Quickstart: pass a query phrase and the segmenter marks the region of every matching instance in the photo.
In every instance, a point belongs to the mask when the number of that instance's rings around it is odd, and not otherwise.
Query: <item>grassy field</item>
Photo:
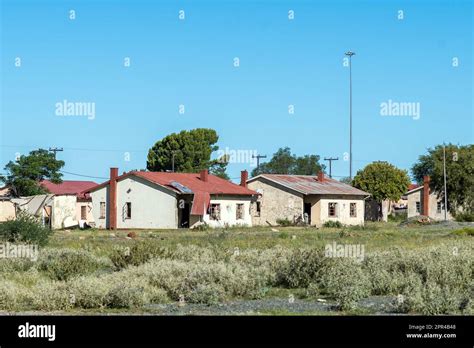
[[[400,226],[396,223],[367,223],[365,227],[324,228],[282,227],[227,228],[203,231],[181,230],[147,230],[119,231],[88,230],[56,231],[36,261],[17,259],[0,259],[0,311],[28,313],[70,313],[186,315],[198,314],[313,315],[374,314],[380,313],[435,314],[473,314],[474,229],[457,224],[409,225]],[[358,260],[350,257],[328,257],[324,247],[335,242],[339,245],[363,245],[363,257]],[[130,232],[134,233],[134,238],[126,237]]]

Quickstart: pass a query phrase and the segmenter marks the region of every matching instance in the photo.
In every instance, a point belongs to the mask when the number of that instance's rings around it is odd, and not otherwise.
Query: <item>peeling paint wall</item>
[[[53,197],[52,212],[51,229],[59,229],[64,228],[64,222],[67,218],[73,221],[78,221],[76,218],[77,213],[76,210],[76,195],[61,195]]]
[[[251,214],[252,216],[252,221],[254,225],[266,225],[267,220],[271,224],[277,224],[276,219],[286,219],[293,221],[295,215],[301,215],[303,212],[303,195],[295,193],[293,191],[282,189],[271,182],[262,178],[248,183],[248,188],[261,194],[257,200],[260,204],[260,217],[257,213],[256,202],[252,204]]]
[[[219,221],[215,220],[211,220],[210,215],[206,213],[203,217],[203,221],[207,223],[210,227],[220,227],[241,225],[242,226],[252,226],[252,219],[250,213],[250,209],[251,197],[222,196],[220,197],[211,197],[210,204],[220,204],[220,215],[221,219]],[[236,219],[237,209],[237,204],[243,204],[243,219]]]

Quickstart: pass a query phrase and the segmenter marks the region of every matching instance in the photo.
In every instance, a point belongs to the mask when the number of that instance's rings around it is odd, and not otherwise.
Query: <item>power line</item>
[[[107,180],[110,178],[106,177],[100,177],[87,175],[75,173],[64,171],[60,170],[61,173],[72,175],[83,177],[99,179],[103,179]]]
[[[334,161],[339,160],[338,156],[337,158],[330,157],[328,158],[324,158],[325,161],[329,161],[329,177],[332,178],[332,161]]]

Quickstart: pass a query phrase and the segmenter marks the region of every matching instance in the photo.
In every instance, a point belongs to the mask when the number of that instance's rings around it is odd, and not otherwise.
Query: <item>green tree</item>
[[[214,175],[222,178],[228,180],[230,180],[230,178],[226,172],[226,168],[228,163],[229,163],[229,155],[224,155],[222,156],[216,160],[212,161],[211,166],[210,164],[209,172]]]
[[[385,200],[398,201],[405,192],[406,192],[410,182],[407,171],[399,169],[387,162],[381,161],[377,161],[366,166],[363,170],[359,170],[354,178],[353,183],[354,187],[358,188],[371,194],[371,196],[379,205],[379,210],[382,214],[382,218],[385,222],[387,219],[387,212],[382,210],[382,202]]]
[[[458,207],[462,207],[467,212],[473,213],[474,209],[474,145],[459,146],[451,144],[445,145],[446,157],[446,180],[448,208],[451,214],[456,215]],[[428,174],[431,178],[430,187],[437,193],[439,198],[444,200],[444,182],[443,159],[443,145],[438,145],[427,150],[427,154],[419,156],[418,162],[414,164],[411,170],[415,179],[419,184],[423,184],[423,176]]]
[[[319,163],[320,156],[316,155],[305,155],[299,157],[291,153],[290,147],[279,148],[268,162],[261,164],[259,168],[255,168],[252,172],[252,177],[263,173],[272,174],[281,174],[304,175],[315,175],[319,172],[325,170],[325,166]]]
[[[43,187],[39,185],[40,181],[47,179],[55,183],[61,183],[62,174],[58,171],[65,165],[64,161],[56,160],[55,155],[44,149],[39,149],[30,152],[29,155],[22,155],[14,162],[12,161],[8,162],[4,169],[8,172],[5,176],[0,176],[0,181],[4,182],[6,186],[10,188],[14,196],[30,196],[45,193],[46,191]]]
[[[147,169],[151,171],[165,171],[173,169],[173,158],[174,160],[174,168],[175,172],[196,172],[206,168],[224,178],[227,164],[227,160],[222,157],[216,160],[211,160],[211,154],[218,149],[217,142],[219,138],[215,130],[201,128],[188,131],[184,130],[179,133],[173,133],[156,142],[154,146],[149,150],[147,160]]]

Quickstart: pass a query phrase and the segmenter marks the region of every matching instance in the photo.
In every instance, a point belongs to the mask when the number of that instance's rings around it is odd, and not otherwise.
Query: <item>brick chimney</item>
[[[108,211],[109,224],[108,228],[114,231],[117,227],[117,186],[118,168],[110,168],[109,194]]]
[[[423,206],[422,213],[425,216],[429,216],[429,202],[430,188],[429,183],[430,185],[430,176],[425,175],[423,178],[423,203],[422,208]]]
[[[208,180],[208,170],[206,169],[202,170],[201,170],[200,174],[200,178],[203,182],[207,182]]]
[[[248,171],[246,170],[242,171],[241,172],[241,177],[240,186],[245,187],[246,189],[247,185],[248,175]]]
[[[318,172],[317,178],[319,182],[324,182],[325,178],[324,177],[324,172],[320,171],[321,172]]]

